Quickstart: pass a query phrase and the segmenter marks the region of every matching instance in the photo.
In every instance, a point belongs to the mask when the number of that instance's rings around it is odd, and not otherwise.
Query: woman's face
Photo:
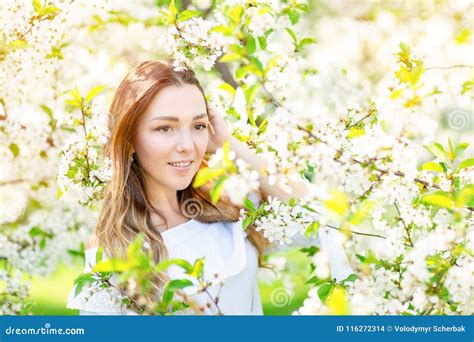
[[[208,131],[208,121],[206,107],[203,95],[195,85],[186,84],[179,86],[170,86],[161,90],[153,99],[140,121],[133,142],[136,156],[144,172],[146,181],[151,181],[156,184],[172,190],[182,190],[188,187],[200,166],[207,148],[209,136]]]

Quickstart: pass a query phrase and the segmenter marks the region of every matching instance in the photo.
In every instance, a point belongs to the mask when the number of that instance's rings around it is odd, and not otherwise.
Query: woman
[[[209,277],[217,274],[223,285],[218,290],[216,286],[209,289],[212,295],[219,296],[218,308],[210,305],[204,294],[193,295],[193,300],[202,306],[204,314],[263,314],[257,283],[257,271],[262,262],[264,253],[276,250],[252,225],[244,231],[239,221],[239,208],[222,197],[215,206],[211,202],[208,186],[193,188],[192,184],[197,171],[206,165],[205,154],[216,150],[224,141],[229,140],[232,151],[256,170],[263,171],[267,164],[243,144],[231,136],[221,115],[209,107],[202,88],[191,70],[175,71],[170,61],[147,61],[132,69],[117,89],[110,109],[109,124],[111,136],[104,152],[112,159],[113,176],[107,190],[100,218],[86,250],[85,272],[90,272],[94,264],[97,248],[103,245],[106,255],[123,256],[128,246],[139,233],[143,233],[156,261],[179,258],[192,262],[205,256],[205,274]],[[81,310],[80,314],[134,314],[132,310],[124,309],[112,294],[102,289],[90,295],[85,287],[76,297],[71,290],[67,307]],[[341,280],[351,273],[344,252],[326,230],[322,230],[315,242],[301,237],[295,241],[298,246],[320,243],[330,254],[333,276]],[[262,175],[260,193],[273,196],[285,202],[291,197],[299,198],[307,193],[305,182],[291,183],[292,193],[288,194],[277,186],[269,184],[267,178]],[[178,268],[170,268],[167,273],[157,275],[156,284],[161,287],[169,279],[183,278]]]

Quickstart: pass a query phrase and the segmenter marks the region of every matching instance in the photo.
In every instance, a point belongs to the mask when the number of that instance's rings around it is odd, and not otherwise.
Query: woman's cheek
[[[205,134],[203,134],[202,140],[200,144],[200,152],[202,156],[204,155],[207,149],[208,143],[210,138],[208,132]]]
[[[165,163],[169,160],[166,159],[169,154],[169,150],[168,143],[162,139],[156,136],[148,136],[143,140],[144,146],[143,144],[144,150],[144,157],[150,161],[152,167],[158,163]]]

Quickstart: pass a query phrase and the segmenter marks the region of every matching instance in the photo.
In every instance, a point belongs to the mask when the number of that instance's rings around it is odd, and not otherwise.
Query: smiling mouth
[[[179,162],[175,163],[169,162],[168,164],[174,167],[178,168],[182,168],[184,169],[188,167],[192,164],[193,161],[189,161],[185,162]]]

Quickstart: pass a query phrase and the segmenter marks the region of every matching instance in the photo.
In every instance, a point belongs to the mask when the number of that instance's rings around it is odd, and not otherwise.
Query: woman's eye
[[[197,124],[195,127],[199,130],[205,130],[207,127],[207,125],[203,124]]]
[[[158,131],[163,132],[168,132],[171,127],[167,126],[162,126],[164,127],[159,127],[154,130]]]

